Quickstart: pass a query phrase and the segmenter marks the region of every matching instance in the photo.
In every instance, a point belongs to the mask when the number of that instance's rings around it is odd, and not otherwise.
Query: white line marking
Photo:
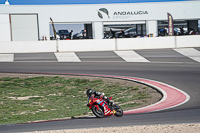
[[[14,54],[0,54],[0,62],[13,62],[14,60]]]
[[[81,61],[78,57],[74,52],[70,52],[66,53],[54,53],[59,63],[60,62],[81,62]]]
[[[179,49],[173,49],[183,55],[188,57],[198,62],[200,62],[200,51],[197,50],[193,48],[183,48]]]
[[[135,52],[136,51],[114,51],[116,54],[122,58],[127,62],[151,62],[149,61]]]

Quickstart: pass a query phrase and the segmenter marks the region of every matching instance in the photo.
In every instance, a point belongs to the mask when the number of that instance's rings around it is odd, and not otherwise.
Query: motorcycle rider
[[[93,91],[92,89],[88,89],[86,92],[86,93],[88,97],[88,101],[89,99],[92,95],[95,95],[96,98],[102,98],[106,100],[108,104],[108,105],[112,107],[114,105],[113,101],[106,97],[104,93],[96,92],[98,91]]]

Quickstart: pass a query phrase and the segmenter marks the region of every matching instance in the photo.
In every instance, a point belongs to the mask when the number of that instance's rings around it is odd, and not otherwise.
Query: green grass
[[[90,111],[88,107],[86,106],[87,102],[87,97],[85,93],[87,88],[91,88],[96,91],[104,92],[108,97],[112,96],[114,101],[119,104],[123,104],[122,107],[125,111],[126,108],[138,106],[145,102],[147,98],[151,96],[146,92],[145,88],[142,88],[139,86],[132,87],[120,85],[119,83],[113,83],[105,82],[101,80],[93,80],[74,78],[66,79],[61,77],[55,76],[57,77],[44,77],[22,78],[10,78],[8,77],[4,78],[0,78],[0,125],[5,124],[20,123],[32,121],[43,120],[48,120],[67,117],[78,116],[89,113]],[[143,102],[137,103],[125,104],[127,101],[140,100]],[[26,97],[28,98],[22,100],[19,98],[24,98]]]

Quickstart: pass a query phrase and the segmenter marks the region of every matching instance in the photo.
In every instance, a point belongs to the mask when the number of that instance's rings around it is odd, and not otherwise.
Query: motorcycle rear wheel
[[[121,107],[115,104],[114,107],[114,108],[116,112],[114,115],[118,117],[122,117],[123,115],[123,111]]]
[[[93,105],[91,109],[93,113],[96,117],[101,118],[105,117],[104,114],[104,112],[102,108],[98,105],[97,106],[99,107],[99,111],[96,107],[96,106]]]

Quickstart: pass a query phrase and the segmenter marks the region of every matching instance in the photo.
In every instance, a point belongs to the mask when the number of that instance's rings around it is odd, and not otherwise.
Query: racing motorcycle
[[[96,117],[101,118],[108,116],[114,115],[118,117],[124,116],[123,115],[123,111],[121,107],[116,104],[110,105],[109,105],[105,99],[101,98],[97,98],[94,96],[90,96],[92,97],[89,97],[87,106],[91,109],[93,113]],[[112,97],[108,98],[111,100],[112,100]]]

